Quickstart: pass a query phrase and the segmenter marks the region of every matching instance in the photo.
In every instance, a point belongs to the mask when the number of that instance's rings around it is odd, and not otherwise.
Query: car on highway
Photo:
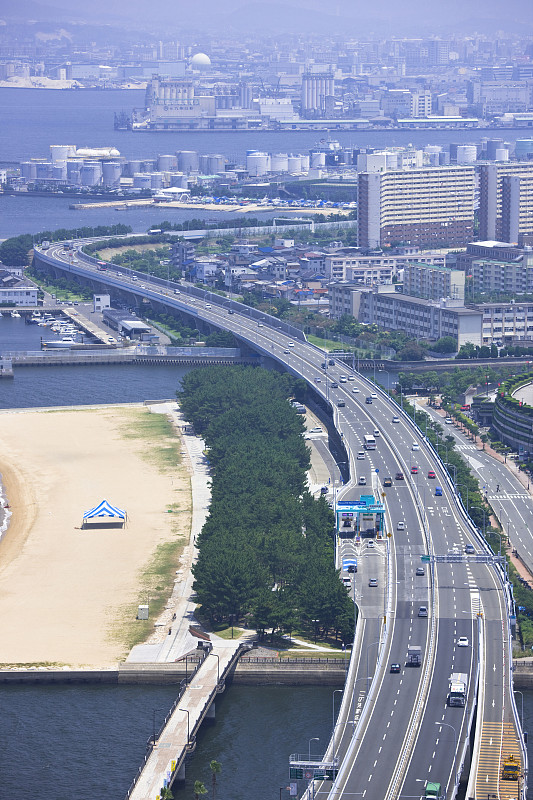
[[[360,390],[356,387],[355,386],[352,390],[352,393],[356,394],[361,392],[360,391]]]
[[[412,451],[418,451],[420,450],[420,446],[418,443],[414,442],[412,445]]]
[[[364,460],[365,458],[365,452],[363,451],[359,451],[357,455],[357,460]]]
[[[465,554],[475,554],[475,549],[473,545],[471,544],[466,544],[465,547]]]
[[[212,306],[210,306],[212,305],[207,303],[205,306],[206,309],[211,309]]]
[[[423,618],[428,617],[428,612],[427,607],[423,606],[420,606],[418,612],[418,617],[422,617]]]
[[[335,364],[335,360],[333,359],[329,359],[328,362],[329,366],[334,366]]]
[[[338,388],[338,383],[336,382],[332,382],[330,386],[332,387],[330,388]]]
[[[403,521],[399,521],[397,524],[397,530],[400,531],[404,531],[405,529],[405,522]]]
[[[435,479],[436,477],[434,470],[429,470],[427,475],[428,479]]]
[[[288,345],[289,348],[294,347],[294,343],[293,342],[289,342]]]
[[[457,641],[457,646],[460,647],[468,647],[469,645],[469,641],[467,637],[465,636],[461,636]]]
[[[349,591],[351,587],[351,579],[348,577],[346,576],[342,578],[342,580],[344,585]]]
[[[416,475],[418,474],[418,467],[416,466],[412,466],[411,469],[411,474]]]
[[[233,309],[229,309],[228,312],[229,315],[233,315],[234,314],[234,310]]]
[[[320,383],[321,382],[321,378],[320,377],[316,377],[315,380],[316,383]]]
[[[448,425],[453,424],[453,419],[449,417],[445,418],[445,425],[446,423]]]
[[[257,323],[257,327],[263,327],[263,323],[259,322]]]
[[[353,375],[349,375],[348,377],[347,375],[347,380],[350,381],[354,381],[355,379]]]
[[[397,472],[395,478],[397,481],[404,480],[404,476],[402,472]]]
[[[377,578],[370,578],[368,582],[368,586],[371,587],[376,587],[378,586],[378,582]]]
[[[337,407],[345,407],[345,401],[343,400],[338,400],[337,403]]]
[[[416,576],[423,576],[425,575],[425,571],[423,567],[420,566],[416,568],[416,573],[415,571]]]
[[[365,401],[367,405],[368,404],[372,404],[373,401],[371,396],[367,396]]]
[[[327,486],[323,486],[322,488],[321,486],[320,492],[323,496],[324,495],[328,494],[329,490]]]
[[[315,426],[308,431],[311,433],[322,433],[323,431],[323,429],[319,426]]]
[[[438,486],[436,486],[435,489],[435,496],[441,497],[443,496],[443,492],[442,487]]]
[[[397,674],[401,672],[401,666],[398,662],[394,662],[390,664],[390,673]]]
[[[384,487],[391,487],[392,485],[392,477],[386,477],[384,480]]]
[[[366,477],[364,476],[360,476],[358,480],[358,485],[362,486],[366,486],[367,482]]]
[[[394,416],[392,419],[392,422],[395,423],[399,423],[400,421],[399,417],[398,416]]]
[[[367,541],[367,547],[371,549],[375,547],[375,544],[373,540],[371,539]]]
[[[377,399],[378,396],[377,393],[371,393],[371,398],[373,399]]]

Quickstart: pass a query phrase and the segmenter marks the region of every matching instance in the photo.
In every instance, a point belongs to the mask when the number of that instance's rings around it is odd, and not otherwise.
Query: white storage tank
[[[169,185],[172,187],[176,187],[180,188],[187,189],[188,186],[187,177],[181,173],[171,173],[169,177]]]
[[[127,162],[126,168],[127,172],[126,173],[128,177],[133,178],[135,174],[141,172],[141,160],[131,160]]]
[[[159,155],[157,161],[157,167],[158,171],[163,172],[167,172],[171,171],[175,168],[177,163],[177,159],[175,155],[170,155]]]
[[[80,169],[80,178],[82,186],[97,186],[101,181],[102,169],[100,162],[85,162]]]
[[[72,145],[50,145],[50,157],[53,162],[60,161],[65,161],[69,158],[75,157],[76,153],[76,147]]]
[[[287,153],[276,153],[271,155],[271,171],[276,173],[281,172],[288,172],[288,157]]]
[[[102,177],[104,186],[109,186],[111,187],[119,185],[122,172],[122,164],[119,162],[110,161],[108,162],[104,162],[102,166]]]
[[[37,166],[35,162],[29,161],[21,162],[21,175],[24,179],[29,180],[35,180],[37,173]]]
[[[204,154],[200,154],[198,161],[198,169],[201,174],[206,175],[208,174],[208,156]]]
[[[53,173],[52,175],[54,180],[61,181],[67,181],[67,168],[66,161],[60,162],[58,161],[53,164]]]
[[[325,152],[317,152],[315,151],[310,153],[310,164],[311,168],[315,169],[325,167]]]
[[[457,150],[457,164],[465,164],[474,163],[477,159],[477,150],[476,145],[458,145]]]
[[[501,147],[503,148],[497,148],[495,151],[495,160],[498,161],[509,161],[509,150],[506,148]]]
[[[302,172],[306,172],[309,170],[310,164],[310,159],[309,155],[301,154],[300,153],[301,167]]]
[[[256,151],[246,156],[246,166],[250,176],[264,176],[269,170],[269,159],[268,154]]]
[[[152,172],[150,176],[151,180],[151,189],[161,189],[163,185],[163,174],[160,172]]]
[[[208,157],[208,174],[213,175],[225,172],[225,159],[223,155],[217,154],[209,154]]]
[[[150,173],[156,169],[156,163],[155,159],[146,159],[141,162],[142,166],[142,171]]]
[[[36,179],[41,180],[48,180],[52,178],[53,172],[53,166],[51,162],[38,162],[36,166]]]
[[[151,189],[151,175],[147,173],[141,173],[135,173],[133,177],[133,187],[140,189]]]
[[[288,157],[288,169],[289,173],[300,172],[301,170],[301,161],[300,156],[291,154]]]
[[[179,170],[187,174],[198,171],[199,163],[198,151],[178,151],[178,166]]]

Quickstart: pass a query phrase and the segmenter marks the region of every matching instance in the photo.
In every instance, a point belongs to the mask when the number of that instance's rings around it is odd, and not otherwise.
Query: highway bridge
[[[512,596],[501,561],[490,552],[466,513],[443,464],[420,431],[387,395],[360,374],[306,342],[302,332],[259,311],[201,289],[159,279],[112,265],[100,273],[96,259],[58,245],[34,253],[38,264],[59,274],[65,272],[136,305],[145,297],[157,306],[172,308],[208,327],[227,329],[251,349],[306,380],[331,409],[335,425],[343,441],[350,470],[350,483],[336,489],[335,503],[371,494],[386,505],[383,537],[344,536],[341,522],[336,541],[337,567],[346,559],[358,558],[357,573],[344,573],[358,610],[355,642],[342,701],[329,746],[318,755],[291,756],[296,773],[309,781],[309,795],[376,800],[425,797],[431,783],[438,796],[451,799],[458,793],[473,800],[525,799],[527,787],[527,755],[514,699],[512,677],[511,630],[514,614]],[[467,674],[465,706],[449,706],[447,700],[451,673]],[[503,761],[512,754],[520,763],[520,780],[502,780]],[[363,437],[378,429],[375,450],[363,450]],[[407,665],[411,647],[420,647],[421,666]],[[390,672],[390,663],[399,664],[399,672]]]

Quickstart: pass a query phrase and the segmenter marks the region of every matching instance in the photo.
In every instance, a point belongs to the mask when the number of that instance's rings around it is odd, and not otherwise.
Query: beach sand
[[[142,575],[158,546],[190,535],[190,471],[180,460],[179,432],[168,432],[158,439],[143,433],[151,411],[143,407],[112,407],[106,408],[4,412],[0,414],[0,470],[12,516],[7,531],[0,542],[0,662],[4,664],[57,663],[73,666],[114,666],[127,655],[125,627],[135,625],[137,603],[147,601],[141,590]],[[124,527],[81,528],[83,513],[105,499],[127,512],[128,521]],[[170,505],[178,513],[168,513]]]

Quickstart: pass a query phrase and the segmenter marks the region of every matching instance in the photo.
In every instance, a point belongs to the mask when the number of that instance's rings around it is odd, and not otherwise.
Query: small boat
[[[15,310],[11,311],[11,317],[14,318],[19,318],[21,317],[20,313]]]
[[[42,341],[41,344],[42,349],[70,349],[73,344],[75,344],[75,340],[70,337],[64,339],[52,341]]]

